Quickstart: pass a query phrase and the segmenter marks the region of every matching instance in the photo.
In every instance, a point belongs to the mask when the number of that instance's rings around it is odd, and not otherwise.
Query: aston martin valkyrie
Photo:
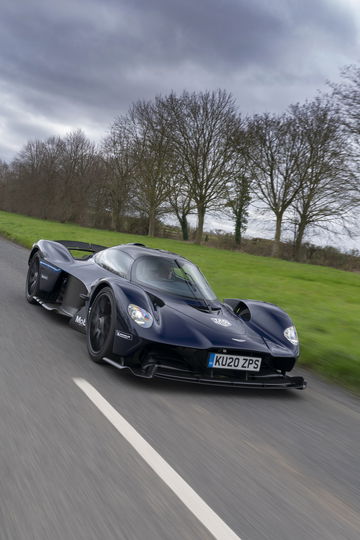
[[[155,377],[214,385],[265,388],[305,388],[306,383],[301,376],[289,376],[299,355],[299,343],[295,327],[289,316],[276,305],[258,301],[235,298],[219,300],[196,265],[180,255],[134,243],[107,248],[82,242],[39,240],[31,249],[26,284],[26,297],[29,302],[59,313],[69,318],[72,327],[86,335],[88,352],[93,361],[110,363],[120,369],[129,369],[134,375],[146,378]]]

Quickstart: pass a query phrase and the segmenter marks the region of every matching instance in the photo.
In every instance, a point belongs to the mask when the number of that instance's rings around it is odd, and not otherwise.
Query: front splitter
[[[164,366],[160,366],[155,364],[149,365],[144,369],[127,366],[105,357],[103,360],[108,363],[119,369],[129,369],[135,376],[148,379],[158,378],[162,379],[199,384],[213,386],[246,388],[269,389],[298,389],[302,390],[306,388],[307,383],[302,376],[291,376],[278,374],[261,376],[252,376],[251,379],[234,379],[216,376],[210,377],[201,376],[191,373],[175,369],[170,369]]]
[[[212,378],[191,376],[186,376],[170,373],[156,372],[153,376],[157,378],[179,381],[194,383],[212,386],[233,387],[251,388],[272,389],[306,389],[307,383],[303,377],[293,376],[295,377],[286,376],[282,376],[270,378],[254,380],[221,379],[216,377]]]

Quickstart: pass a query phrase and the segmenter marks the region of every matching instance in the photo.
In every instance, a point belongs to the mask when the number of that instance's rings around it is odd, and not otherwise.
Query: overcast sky
[[[101,140],[115,116],[127,110],[132,101],[174,91],[224,88],[232,92],[242,112],[284,111],[289,104],[314,97],[318,90],[326,90],[326,80],[338,80],[341,66],[359,62],[360,40],[360,0],[63,0],[56,2],[49,0],[0,0],[0,159],[10,160],[28,140],[63,134],[80,127],[92,140]]]

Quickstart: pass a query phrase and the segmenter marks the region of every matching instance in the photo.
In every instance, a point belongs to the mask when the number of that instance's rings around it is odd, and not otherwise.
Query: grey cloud
[[[37,0],[19,0],[15,2],[2,2],[0,22],[0,78],[22,104],[32,112],[53,119],[54,124],[106,126],[118,113],[126,110],[132,101],[183,88],[223,87],[232,91],[241,105],[251,110],[261,107],[279,109],[287,99],[294,101],[313,94],[315,87],[338,71],[337,58],[351,59],[357,45],[358,36],[350,8],[346,10],[342,1],[324,0],[313,1],[279,0],[271,2],[263,0],[191,0],[114,1],[88,0],[77,2],[66,0],[58,4]],[[15,118],[11,130],[19,132],[19,142],[28,132]],[[47,130],[34,122],[34,136]],[[326,54],[330,57],[324,62]]]

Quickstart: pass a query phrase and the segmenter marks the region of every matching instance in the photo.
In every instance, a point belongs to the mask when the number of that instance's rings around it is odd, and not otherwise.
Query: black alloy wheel
[[[96,296],[89,311],[87,323],[87,345],[89,354],[93,361],[99,363],[103,363],[102,359],[111,353],[114,338],[115,324],[115,302],[112,291],[110,287],[105,287]]]
[[[36,300],[33,298],[37,296],[39,290],[40,276],[40,262],[39,257],[36,253],[30,261],[28,270],[27,275],[26,284],[26,288],[25,292],[27,301],[32,304],[37,304]]]

